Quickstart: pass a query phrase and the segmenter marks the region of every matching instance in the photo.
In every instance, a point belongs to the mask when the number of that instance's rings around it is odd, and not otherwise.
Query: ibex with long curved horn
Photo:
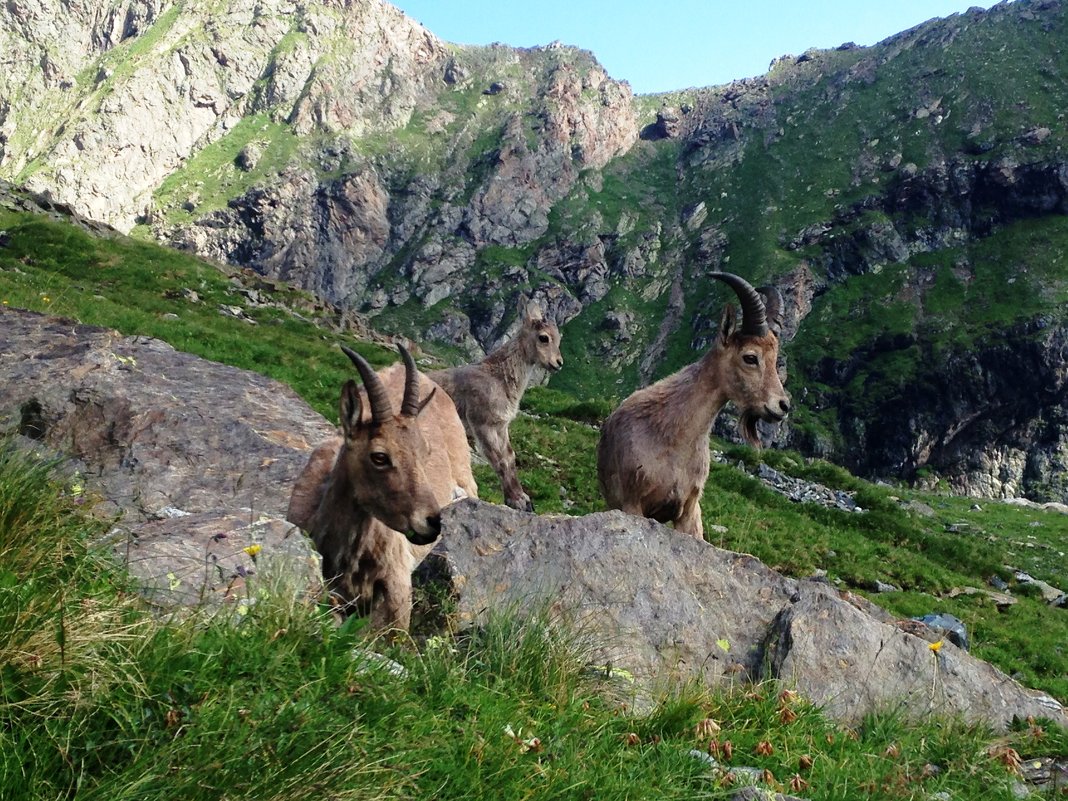
[[[702,538],[703,528],[699,504],[710,469],[709,435],[715,418],[729,399],[738,407],[740,431],[747,441],[759,447],[756,420],[781,421],[790,410],[790,400],[776,371],[783,299],[776,288],[754,289],[747,281],[730,273],[715,272],[709,274],[732,287],[742,305],[742,322],[738,327],[733,304],[725,307],[716,342],[701,360],[629,396],[603,423],[597,454],[599,484],[608,506],[666,523],[673,522],[676,529]]]
[[[315,449],[293,488],[287,519],[308,532],[322,557],[322,574],[342,613],[370,614],[373,630],[407,629],[410,621],[412,589],[411,572],[427,554],[440,530],[440,510],[459,496],[477,497],[477,487],[471,472],[469,448],[463,426],[449,397],[417,370],[413,358],[403,346],[397,346],[404,362],[377,373],[361,355],[341,346],[362,377],[365,393],[351,379],[343,386],[340,399],[341,437],[330,438]]]

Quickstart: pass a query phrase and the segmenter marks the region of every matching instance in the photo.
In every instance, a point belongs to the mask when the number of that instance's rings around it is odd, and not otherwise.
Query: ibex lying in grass
[[[740,432],[749,443],[759,447],[756,420],[781,421],[790,410],[790,401],[776,370],[781,322],[782,297],[776,288],[763,288],[767,301],[746,281],[730,273],[710,273],[733,288],[742,304],[742,326],[737,327],[733,304],[725,308],[716,342],[701,360],[652,385],[634,392],[611,414],[602,427],[597,454],[599,484],[608,506],[665,523],[673,522],[677,530],[703,537],[703,528],[699,503],[710,469],[709,435],[715,418],[729,399],[740,411]]]
[[[561,335],[556,325],[544,319],[540,308],[529,302],[525,308],[522,327],[517,336],[490,353],[481,362],[427,373],[429,377],[446,391],[454,402],[469,435],[500,477],[506,504],[515,509],[533,512],[533,505],[521,485],[517,474],[515,453],[510,443],[509,426],[518,413],[520,401],[530,381],[533,369],[540,367],[555,372],[563,366],[563,358],[560,352]]]
[[[408,629],[412,599],[411,574],[440,532],[440,509],[462,494],[477,498],[477,487],[471,472],[469,446],[452,400],[417,370],[408,350],[399,346],[404,365],[394,365],[377,374],[361,355],[341,346],[363,378],[364,394],[351,379],[343,386],[340,399],[341,437],[332,438],[317,446],[294,486],[286,519],[308,532],[322,557],[322,573],[343,614],[370,614],[373,630]]]

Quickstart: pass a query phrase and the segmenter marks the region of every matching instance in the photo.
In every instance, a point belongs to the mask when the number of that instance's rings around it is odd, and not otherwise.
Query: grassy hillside
[[[877,602],[904,616],[939,610],[950,611],[978,629],[974,651],[1030,684],[1068,700],[1068,614],[1026,594],[1004,614],[982,595],[946,596],[954,587],[985,586],[992,575],[1013,581],[1010,565],[1058,586],[1068,574],[1068,516],[992,503],[973,511],[974,500],[914,493],[904,488],[869,484],[828,463],[778,451],[757,452],[724,444],[726,462],[714,465],[703,503],[706,532],[713,523],[727,528],[727,533],[706,535],[715,545],[754,554],[773,567],[799,578],[824,569],[830,579],[863,591],[880,581],[900,587],[903,592],[878,595]],[[185,351],[269,375],[289,384],[329,419],[336,419],[337,390],[351,372],[325,317],[316,321],[304,305],[307,296],[291,290],[277,294],[278,305],[247,306],[243,311],[256,325],[219,311],[243,303],[234,282],[212,265],[166,249],[120,237],[97,239],[77,228],[27,213],[0,213],[0,230],[7,231],[7,244],[0,249],[0,303],[65,316],[134,333],[154,335]],[[511,427],[522,480],[539,512],[587,513],[604,509],[596,484],[595,456],[597,426],[613,405],[546,388],[531,388],[524,400],[524,412]],[[858,514],[791,502],[751,476],[751,470],[762,460],[784,473],[852,492],[866,513]],[[485,464],[475,469],[484,498],[501,501],[497,478]],[[395,358],[381,347],[345,338],[379,365]],[[935,512],[930,518],[908,513],[902,505],[912,498],[922,498]],[[946,530],[954,523],[965,523],[963,534]],[[188,288],[198,293],[194,303],[185,295]]]
[[[339,386],[349,374],[337,345],[342,337],[329,334],[334,317],[308,294],[288,289],[271,298],[274,305],[250,308],[237,290],[247,282],[252,289],[259,285],[256,279],[231,279],[218,266],[151,244],[120,236],[101,240],[74,226],[52,222],[39,215],[0,210],[0,229],[5,231],[6,243],[0,250],[0,304],[74,318],[85,323],[112,327],[126,334],[147,334],[164,340],[183,351],[250,369],[300,387],[309,404],[325,415],[334,417]],[[378,367],[393,361],[385,348],[369,343],[351,342],[351,336],[346,341]],[[245,319],[226,313],[230,309],[241,309]]]
[[[45,465],[10,448],[0,443],[0,703],[0,794],[11,799],[174,799],[591,798],[727,798],[735,785],[751,781],[813,799],[909,799],[941,792],[959,798],[1010,799],[1020,759],[1068,752],[1068,735],[1035,722],[1005,736],[936,719],[909,726],[892,715],[873,716],[856,728],[837,727],[791,692],[770,684],[713,694],[692,686],[665,689],[649,710],[638,714],[619,701],[627,683],[588,666],[582,634],[549,627],[539,614],[502,613],[477,633],[391,650],[403,674],[367,659],[357,626],[334,627],[325,611],[299,604],[283,587],[257,597],[244,616],[229,612],[177,622],[155,620],[139,609],[123,578],[88,545],[104,529]],[[724,767],[746,768],[730,777],[705,763],[709,753]]]
[[[1014,192],[1047,191],[1013,184],[967,194],[969,172],[1063,164],[1068,147],[1063,108],[1068,107],[1068,14],[1048,5],[1012,3],[928,23],[871,48],[807,52],[803,59],[781,61],[764,77],[744,86],[727,86],[639,99],[643,123],[652,122],[661,103],[693,109],[681,117],[694,130],[677,139],[644,142],[583,183],[554,209],[554,225],[534,250],[558,241],[590,242],[602,236],[615,274],[610,294],[569,324],[564,348],[583,370],[554,377],[553,386],[582,395],[625,395],[639,383],[638,361],[657,336],[668,293],[652,291],[660,276],[627,276],[621,266],[651,237],[661,270],[684,264],[685,306],[653,373],[662,376],[693,360],[694,349],[713,325],[730,293],[702,276],[709,269],[728,269],[759,283],[806,265],[821,289],[795,340],[786,344],[793,395],[821,397],[823,404],[801,403],[791,421],[808,447],[859,463],[843,426],[880,403],[908,404],[919,386],[970,350],[997,345],[1007,327],[1041,318],[1045,327],[1064,325],[1068,280],[1062,254],[1068,229],[1062,213],[1008,200]],[[600,325],[607,311],[631,311],[637,319],[622,355],[611,351],[611,335]],[[842,383],[827,384],[824,376],[858,352],[876,354]],[[687,214],[702,203],[708,215],[700,225],[689,225]],[[900,333],[912,347],[886,349],[884,342]],[[828,232],[812,240],[801,235],[815,226]]]
[[[594,787],[599,797],[726,797],[729,785],[686,751],[719,749],[720,762],[769,770],[772,784],[813,799],[910,798],[943,790],[962,798],[1009,798],[1014,756],[1068,755],[1068,735],[1025,725],[1007,738],[938,720],[910,727],[888,714],[844,730],[773,685],[718,695],[691,687],[670,689],[649,715],[619,707],[617,682],[587,671],[581,633],[548,633],[538,620],[506,613],[484,632],[392,653],[410,671],[403,678],[368,669],[349,656],[359,632],[334,629],[323,615],[273,592],[239,627],[225,619],[162,623],[144,617],[120,575],[103,565],[88,544],[100,527],[42,465],[5,449],[0,464],[0,614],[7,622],[0,637],[0,785],[13,797],[216,798],[335,797],[580,797]],[[1026,509],[872,485],[828,464],[787,453],[728,448],[710,478],[702,510],[715,545],[750,552],[791,576],[825,571],[829,579],[863,592],[881,580],[902,590],[870,596],[899,616],[948,611],[967,622],[975,653],[1029,684],[1068,701],[1068,617],[1013,580],[1009,564],[1057,585],[1068,573],[1068,516]],[[349,371],[336,349],[337,335],[324,330],[300,292],[280,292],[277,305],[244,308],[256,325],[218,311],[242,303],[233,282],[212,265],[123,237],[99,239],[71,226],[21,212],[0,215],[0,302],[160,337],[188,351],[276,376],[332,417],[337,388]],[[512,429],[523,481],[539,511],[589,512],[603,508],[595,484],[596,425],[611,405],[536,387]],[[768,489],[748,472],[761,460],[785,473],[854,492],[863,515],[794,503]],[[1002,613],[983,595],[948,595],[954,587],[981,586],[994,574],[1008,581],[1019,601]],[[477,470],[484,497],[500,501],[492,473],[484,465]],[[930,518],[905,510],[909,499],[930,505]],[[360,348],[380,364],[392,357],[370,344]]]

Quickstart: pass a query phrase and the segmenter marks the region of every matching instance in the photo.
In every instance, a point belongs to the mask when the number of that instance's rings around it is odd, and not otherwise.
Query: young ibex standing
[[[544,319],[540,307],[528,302],[525,309],[522,326],[517,336],[490,353],[479,362],[427,373],[429,377],[446,391],[454,402],[467,432],[501,479],[506,505],[524,511],[533,511],[532,503],[520,483],[517,473],[515,453],[510,443],[509,426],[518,413],[520,401],[531,379],[532,371],[538,367],[555,372],[563,366],[563,358],[560,352],[561,335],[556,325]]]
[[[710,469],[709,435],[715,418],[727,401],[733,401],[740,414],[740,430],[745,440],[759,447],[756,420],[781,421],[790,410],[790,400],[776,372],[783,299],[776,288],[762,288],[768,302],[746,280],[729,273],[716,272],[708,274],[728,284],[736,293],[742,305],[742,322],[737,328],[733,304],[725,308],[716,342],[701,360],[652,385],[634,392],[611,414],[602,427],[597,454],[599,484],[608,506],[665,523],[674,522],[675,529],[700,537],[704,536],[699,503]]]
[[[364,380],[364,394],[351,379],[343,386],[340,399],[341,436],[322,442],[312,453],[293,490],[286,519],[308,532],[322,557],[322,574],[342,613],[370,614],[372,630],[408,629],[412,599],[411,574],[439,534],[441,508],[462,495],[478,497],[470,466],[470,453],[463,426],[449,397],[418,371],[411,356],[403,346],[398,346],[404,363],[376,372],[360,355],[342,346]]]

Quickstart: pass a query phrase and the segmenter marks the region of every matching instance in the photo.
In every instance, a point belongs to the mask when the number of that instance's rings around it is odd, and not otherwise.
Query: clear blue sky
[[[445,41],[462,44],[488,44],[494,42],[520,47],[544,45],[556,40],[592,51],[612,78],[629,81],[634,92],[641,94],[728,83],[734,79],[764,74],[773,58],[785,54],[799,54],[811,47],[832,48],[849,41],[868,46],[934,17],[948,16],[976,5],[987,9],[994,4],[985,0],[800,0],[729,2],[725,0],[442,0],[393,0],[393,4]]]

